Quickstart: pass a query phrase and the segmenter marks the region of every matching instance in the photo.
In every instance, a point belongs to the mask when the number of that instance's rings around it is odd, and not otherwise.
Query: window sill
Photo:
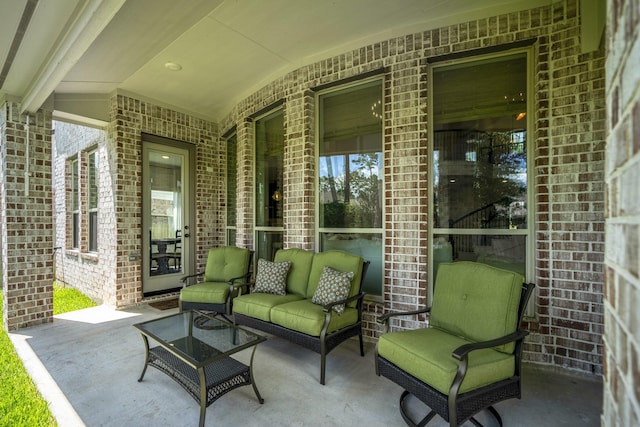
[[[72,257],[78,259],[82,258],[80,259],[86,260],[92,262],[97,262],[99,259],[99,254],[96,252],[88,252],[84,253],[82,252],[78,249],[68,249],[64,251],[65,256]]]
[[[89,252],[87,253],[82,253],[81,255],[82,259],[92,262],[98,262],[99,258],[98,253],[96,252]]]
[[[65,249],[64,255],[72,257],[79,258],[80,257],[80,253],[79,249],[67,249],[66,251]]]

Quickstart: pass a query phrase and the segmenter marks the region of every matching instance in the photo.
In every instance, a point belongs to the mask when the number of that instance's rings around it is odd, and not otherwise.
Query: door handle
[[[183,237],[187,238],[190,237],[190,233],[189,235],[188,233],[183,236]]]

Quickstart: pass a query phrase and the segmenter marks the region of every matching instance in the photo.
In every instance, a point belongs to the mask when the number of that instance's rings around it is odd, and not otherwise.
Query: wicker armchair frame
[[[404,371],[379,355],[376,348],[375,366],[376,374],[384,376],[406,389],[400,396],[400,412],[405,422],[410,426],[425,426],[436,414],[440,416],[452,426],[457,426],[468,420],[477,426],[481,425],[473,416],[486,408],[496,419],[502,427],[502,419],[493,405],[501,401],[513,398],[521,399],[521,359],[524,338],[528,335],[528,331],[518,328],[516,332],[500,338],[488,341],[466,344],[453,351],[452,356],[459,361],[458,370],[448,394],[443,394],[426,383]],[[468,365],[468,354],[479,349],[495,347],[515,341],[515,368],[514,375],[508,379],[460,394],[458,392],[466,374]],[[412,394],[430,408],[430,412],[420,421],[416,421],[409,415],[406,405],[406,401]],[[534,287],[532,283],[523,283],[518,314],[518,326],[522,323],[523,314]],[[384,324],[386,333],[389,327],[389,319],[398,316],[429,313],[430,308],[420,310],[398,313],[387,313],[379,318],[378,322]]]

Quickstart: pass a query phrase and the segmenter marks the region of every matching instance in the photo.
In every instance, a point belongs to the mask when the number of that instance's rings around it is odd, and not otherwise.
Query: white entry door
[[[173,145],[167,145],[148,141],[143,138],[143,222],[143,294],[147,296],[172,291],[181,287],[180,278],[190,272],[191,259],[190,230],[190,204],[188,198],[191,184],[188,171],[190,155],[189,150]]]

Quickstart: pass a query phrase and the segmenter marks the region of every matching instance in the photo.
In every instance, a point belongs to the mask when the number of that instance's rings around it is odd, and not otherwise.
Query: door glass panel
[[[182,156],[172,155],[163,152],[149,151],[150,190],[150,271],[150,275],[155,276],[182,272],[182,208],[183,204],[182,175],[183,161]]]

